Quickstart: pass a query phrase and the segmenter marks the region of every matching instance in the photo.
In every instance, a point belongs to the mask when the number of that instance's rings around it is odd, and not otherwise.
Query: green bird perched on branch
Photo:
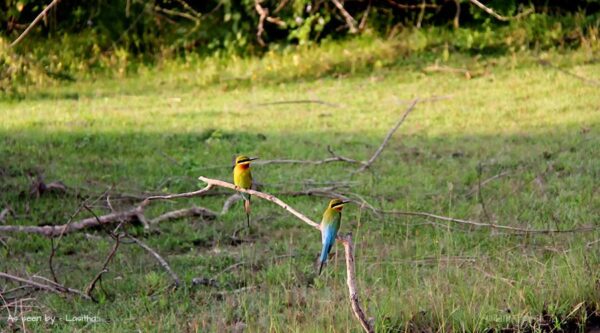
[[[253,182],[251,173],[250,168],[250,162],[257,159],[256,157],[252,158],[242,155],[241,155],[236,158],[235,163],[233,170],[234,184],[239,187],[245,189],[251,189]],[[250,228],[250,195],[246,193],[240,193],[240,194],[244,200],[244,207],[247,218],[247,227]]]
[[[341,199],[332,199],[329,203],[327,208],[323,214],[323,217],[320,226],[322,238],[322,249],[319,261],[319,275],[322,273],[322,269],[335,242],[336,237],[341,224],[341,212],[345,204],[349,202]]]

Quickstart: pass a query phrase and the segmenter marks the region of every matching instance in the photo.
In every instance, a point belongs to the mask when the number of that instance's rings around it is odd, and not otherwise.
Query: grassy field
[[[440,64],[469,69],[471,80],[459,73],[423,71],[437,61],[435,56],[405,59],[383,44],[373,57],[340,65],[334,57],[321,58],[318,50],[282,56],[282,60],[244,61],[214,68],[210,74],[191,63],[161,68],[130,78],[87,82],[35,92],[22,101],[0,100],[0,205],[10,205],[16,213],[6,224],[64,224],[86,197],[92,201],[106,191],[116,194],[175,193],[199,189],[198,175],[231,180],[231,156],[240,153],[271,159],[320,159],[328,157],[327,145],[343,156],[367,160],[413,98],[447,97],[441,100],[420,102],[368,173],[351,175],[357,166],[345,163],[318,165],[254,165],[254,178],[271,194],[344,183],[337,191],[384,209],[415,211],[532,229],[565,229],[600,225],[600,97],[598,87],[537,63],[534,54],[474,57],[463,55],[440,56]],[[47,314],[63,319],[55,323],[18,323],[31,331],[84,332],[225,332],[360,332],[348,304],[342,246],[319,278],[313,266],[321,246],[319,234],[269,202],[253,200],[253,230],[242,234],[242,243],[230,236],[246,223],[241,204],[213,221],[192,218],[159,224],[157,232],[145,233],[138,225],[126,228],[162,254],[187,285],[171,291],[169,275],[140,247],[122,244],[95,294],[100,303],[33,292],[26,315]],[[600,308],[600,232],[515,235],[492,228],[468,226],[418,217],[381,215],[351,204],[346,208],[341,229],[354,234],[360,296],[368,315],[374,317],[377,331],[483,331],[503,328],[584,330],[584,321]],[[63,237],[54,260],[59,282],[82,290],[100,268],[114,241],[104,231],[90,230]],[[48,264],[51,241],[37,235],[0,234],[6,246],[0,247],[0,270],[21,276],[50,275]],[[600,78],[600,64],[593,53],[574,51],[545,55],[557,65],[587,78]],[[226,195],[155,203],[147,212],[148,217],[196,204],[219,212]],[[42,172],[46,182],[62,180],[71,190],[69,195],[28,196],[31,176]],[[281,195],[282,199],[315,220],[320,220],[326,197]],[[65,322],[65,316],[98,315],[102,323]],[[333,104],[262,104],[309,99]],[[216,279],[212,286],[191,286],[192,278]],[[109,213],[104,199],[91,204],[97,214]],[[6,308],[0,314],[0,332],[8,329]],[[130,208],[131,201],[114,199],[115,209]],[[483,186],[479,196],[477,183],[498,175]],[[223,72],[221,80],[205,78]],[[0,289],[15,287],[2,281]],[[76,218],[92,216],[84,210]]]

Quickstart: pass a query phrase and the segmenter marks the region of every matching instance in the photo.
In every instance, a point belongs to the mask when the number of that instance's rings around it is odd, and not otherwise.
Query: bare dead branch
[[[187,208],[168,212],[150,220],[149,224],[152,225],[171,220],[179,219],[183,218],[188,217],[200,216],[207,219],[215,219],[217,216],[217,214],[208,209],[202,207],[192,206],[191,208]]]
[[[426,3],[425,0],[423,0],[420,6],[419,14],[417,20],[416,25],[415,25],[417,29],[420,29],[421,27],[425,12],[426,7]]]
[[[349,295],[352,309],[356,317],[365,331],[369,333],[374,332],[372,324],[368,321],[364,312],[359,302],[355,279],[355,272],[353,248],[352,238],[349,234],[345,236],[338,236],[338,238],[344,245],[346,256],[347,282],[349,290]],[[243,193],[247,193],[256,197],[275,203],[305,223],[316,229],[320,229],[320,225],[294,209],[276,197],[272,195],[257,191],[244,189],[223,181],[202,177],[198,178],[209,185],[228,188]],[[239,290],[245,290],[244,288]]]
[[[180,17],[187,19],[195,23],[195,24],[199,24],[201,20],[197,17],[188,13],[175,10],[171,9],[163,8],[159,6],[155,6],[153,10],[164,13],[168,15]]]
[[[448,100],[454,98],[454,95],[431,95],[433,96],[423,98],[419,98],[418,101],[420,104],[427,103],[434,103],[439,101]],[[413,99],[405,100],[401,99],[397,99],[395,103],[402,104],[410,104],[414,101]]]
[[[234,185],[230,183],[219,180],[203,177],[201,175],[198,179],[206,183],[211,187],[213,186],[217,186],[231,189],[242,193],[246,193],[260,198],[274,203],[280,206],[305,223],[315,228],[320,230],[319,224],[313,221],[309,218],[297,211],[281,200],[274,196],[269,194],[249,189],[244,189]]]
[[[356,27],[356,21],[345,9],[342,3],[338,0],[331,0],[333,3],[338,9],[344,18],[349,29],[350,34],[351,33],[356,33],[359,31]]]
[[[454,0],[455,8],[456,8],[455,15],[453,19],[453,25],[454,29],[458,29],[460,24],[460,17],[461,9],[460,0]]]
[[[177,2],[181,4],[183,8],[189,12],[195,17],[199,20],[198,21],[201,19],[202,15],[203,14],[199,12],[194,9],[185,1],[183,0],[176,0]]]
[[[285,159],[263,160],[258,160],[254,163],[258,165],[279,164],[296,164],[319,165],[335,162],[345,162],[357,164],[362,164],[366,163],[353,159],[339,155],[332,150],[331,146],[327,145],[327,149],[331,157],[320,160],[303,160]]]
[[[480,162],[477,168],[478,178],[478,185],[477,196],[485,216],[488,222],[494,226],[495,226],[492,222],[491,218],[488,212],[483,195],[481,190],[482,184],[481,178],[483,171],[483,166]]]
[[[548,234],[565,233],[586,232],[600,229],[600,227],[595,227],[589,226],[563,230],[551,229],[531,229],[497,224],[493,224],[474,221],[455,218],[437,215],[425,212],[398,211],[392,210],[379,210],[380,213],[385,214],[425,217],[443,221],[479,227],[487,227],[500,229],[523,234]]]
[[[223,297],[227,295],[236,294],[252,290],[259,288],[256,286],[246,286],[248,287],[244,287],[233,290],[227,291],[222,291],[213,293],[214,296],[218,296]]]
[[[10,44],[11,48],[17,45],[35,26],[46,14],[50,9],[57,5],[60,0],[54,0],[45,8],[40,13],[21,34],[17,39]]]
[[[310,99],[305,99],[301,100],[292,100],[284,101],[266,102],[254,104],[251,105],[256,106],[269,106],[276,105],[297,104],[316,104],[329,106],[334,107],[341,107],[341,105],[324,101],[320,100]]]
[[[262,37],[262,35],[264,32],[264,22],[265,20],[268,15],[268,11],[260,5],[261,0],[255,0],[255,9],[259,15],[259,21],[257,27],[257,32],[256,34],[258,43],[263,47],[267,46]]]
[[[224,203],[221,211],[221,215],[223,215],[227,213],[231,207],[232,206],[237,202],[241,200],[242,200],[242,196],[237,193],[236,193],[227,198]]]
[[[348,199],[345,195],[335,192],[338,187],[334,186],[330,186],[326,187],[312,188],[295,191],[285,191],[277,192],[278,195],[295,196],[314,196],[331,198]]]
[[[480,188],[497,179],[501,178],[510,174],[510,171],[507,170],[486,179],[478,183],[477,185],[473,186],[471,190],[465,196],[470,197],[477,192],[478,192],[479,188]]]
[[[261,6],[262,0],[255,0],[255,9],[259,16],[259,20],[257,28],[257,40],[262,47],[266,46],[266,44],[262,38],[264,31],[264,22],[265,20],[269,22],[277,25],[281,27],[285,27],[286,26],[285,22],[278,18],[269,16],[269,10]]]
[[[209,185],[197,191],[176,194],[166,195],[159,195],[147,197],[142,203],[141,206],[145,206],[145,205],[149,204],[150,201],[159,200],[167,200],[181,198],[185,198],[198,197],[204,195],[209,191],[212,189],[212,185]]]
[[[166,260],[155,251],[147,245],[138,239],[130,235],[128,235],[128,237],[141,247],[152,255],[166,271],[167,271],[174,281],[175,286],[178,287],[181,285],[181,281],[177,275],[171,268],[166,261]]]
[[[116,253],[119,247],[122,234],[117,234],[115,238],[115,242],[111,250],[105,260],[103,264],[102,268],[94,277],[86,289],[85,294],[95,301],[91,293],[92,293],[94,289],[96,284],[101,278],[104,273],[108,272],[108,266],[112,260]]]
[[[275,14],[276,14],[282,10],[287,4],[290,1],[288,0],[282,0],[278,5],[273,12]]]
[[[54,238],[50,238],[51,244],[51,252],[48,259],[48,263],[50,271],[51,274],[54,282],[58,283],[57,275],[56,274],[54,270],[53,261],[53,259],[56,253],[56,249],[57,249],[55,245]]]
[[[295,196],[313,196],[331,198],[331,199],[336,198],[340,199],[347,200],[356,204],[361,208],[366,208],[370,210],[377,215],[380,215],[380,210],[376,208],[372,205],[360,195],[355,193],[349,192],[339,193],[335,191],[340,187],[336,186],[328,186],[330,187],[311,188],[302,190],[294,191],[285,191],[277,192],[278,195]]]
[[[13,214],[12,209],[9,207],[5,207],[0,213],[0,224],[4,224],[6,219],[8,216]]]
[[[255,162],[256,165],[280,164],[299,164],[316,165],[320,165],[328,163],[337,162],[346,162],[351,163],[362,164],[362,162],[348,158],[340,156],[332,157],[320,160],[304,160],[284,159],[264,160]]]
[[[472,3],[490,15],[501,21],[505,22],[510,20],[519,18],[530,14],[534,12],[534,8],[532,7],[525,11],[517,15],[512,17],[508,17],[500,15],[497,13],[492,9],[486,6],[477,0],[468,0]]]
[[[420,99],[414,99],[402,116],[394,126],[390,130],[387,134],[382,143],[368,161],[363,163],[363,165],[355,172],[359,173],[364,171],[372,165],[373,163],[382,152],[388,142],[392,136],[395,132],[405,120],[407,117],[414,109],[419,100]]]
[[[360,304],[356,286],[355,269],[354,248],[351,234],[348,234],[339,238],[343,244],[345,252],[347,279],[347,284],[349,292],[349,297],[352,309],[355,316],[361,325],[365,332],[370,333],[375,332],[372,324],[372,320],[367,319],[366,315]]]
[[[57,225],[35,226],[22,226],[8,225],[0,226],[0,233],[12,233],[16,232],[27,233],[33,233],[43,235],[49,237],[54,237],[79,231],[85,229],[104,225],[117,223],[121,221],[137,221],[137,217],[138,213],[141,208],[139,206],[126,211],[108,214],[97,217],[86,218],[69,224]]]
[[[54,270],[53,261],[54,258],[59,245],[68,227],[76,216],[85,208],[87,210],[95,217],[96,221],[100,223],[98,216],[87,206],[87,200],[84,200],[78,207],[74,213],[70,217],[65,225],[66,227],[62,229],[60,234],[56,242],[54,242],[54,237],[51,237],[51,252],[48,259],[48,263],[54,282],[59,283],[57,276]],[[107,192],[105,192],[97,198],[94,202],[98,201],[103,196],[107,194]]]
[[[161,200],[166,200],[178,198],[187,198],[205,195],[212,187],[210,185],[200,190],[191,192],[168,195],[156,196],[151,196],[142,201],[138,206],[122,212],[114,212],[106,215],[98,216],[83,203],[82,208],[88,209],[94,216],[80,220],[75,222],[71,222],[72,218],[65,224],[61,225],[31,226],[24,226],[4,225],[0,226],[0,233],[15,233],[15,232],[40,234],[49,237],[55,237],[94,227],[122,222],[138,222],[142,223],[145,219],[142,209],[152,201]],[[205,217],[210,219],[215,218],[217,214],[207,209],[199,207],[193,207],[187,210],[181,210],[164,214],[153,220],[156,223],[172,219],[195,215]],[[73,215],[74,216],[79,213],[80,209]]]
[[[43,290],[59,294],[63,294],[68,293],[77,295],[87,300],[91,300],[91,298],[82,292],[76,289],[71,288],[55,283],[49,285],[37,282],[30,279],[23,278],[6,273],[0,271],[0,278],[6,279],[21,283]]]
[[[424,7],[425,8],[439,8],[439,5],[433,4],[424,3],[416,5],[398,3],[392,0],[387,0],[388,3],[393,6],[397,8],[406,10],[411,9],[420,9]]]
[[[550,61],[542,59],[538,59],[538,61],[541,65],[552,68],[572,77],[576,78],[588,84],[595,86],[600,86],[600,81],[592,79],[587,78],[572,72],[566,70],[551,63]]]
[[[595,244],[600,243],[600,239],[596,239],[598,240],[591,241],[587,243],[586,244],[586,248],[590,248]]]
[[[367,7],[360,21],[358,28],[358,30],[362,32],[365,29],[367,20],[371,9],[372,1],[373,0],[369,0]]]
[[[481,268],[474,266],[473,267],[474,269],[480,272],[487,277],[493,279],[501,281],[507,284],[511,287],[514,287],[516,283],[516,281],[511,279],[505,278],[488,272]]]
[[[435,72],[454,73],[462,74],[466,79],[470,79],[473,78],[474,74],[466,68],[456,68],[448,66],[439,65],[438,63],[433,64],[435,65],[428,66],[424,68],[423,69],[424,72],[429,73]]]

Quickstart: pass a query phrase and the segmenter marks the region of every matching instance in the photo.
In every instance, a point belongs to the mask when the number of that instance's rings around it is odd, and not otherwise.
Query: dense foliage
[[[122,75],[144,63],[152,63],[193,54],[223,56],[258,54],[297,45],[309,45],[356,35],[381,36],[399,36],[409,41],[409,50],[429,50],[443,45],[447,49],[473,53],[510,52],[525,48],[543,49],[586,45],[597,41],[600,29],[600,0],[571,1],[509,0],[485,1],[485,5],[507,20],[499,19],[466,0],[353,0],[219,0],[201,1],[179,0],[157,0],[148,2],[132,0],[59,1],[16,49],[9,46],[50,1],[44,0],[6,0],[0,3],[0,91],[12,91],[17,85],[39,83],[45,80],[71,80],[101,71]]]
[[[401,1],[391,0],[358,0],[341,2],[354,20],[355,27],[351,27],[341,9],[336,7],[336,1],[326,0],[268,0],[264,1],[248,0],[217,0],[205,1],[171,0],[142,1],[130,0],[96,0],[82,2],[60,1],[38,27],[38,36],[60,38],[66,34],[79,34],[83,31],[102,51],[116,44],[136,53],[157,51],[165,45],[177,50],[213,51],[223,49],[241,51],[255,50],[262,42],[305,43],[331,37],[339,37],[367,27],[380,33],[388,33],[401,26],[457,26],[461,25],[487,27],[493,24],[504,25],[468,1],[435,0],[423,2],[416,0]],[[510,17],[532,9],[538,14],[560,17],[580,15],[584,29],[598,22],[596,13],[600,7],[600,0],[572,1],[546,1],[492,0],[485,3],[501,15]],[[48,4],[48,0],[6,0],[0,4],[0,26],[5,36],[14,39],[35,16]],[[264,33],[257,39],[261,12],[265,12]]]

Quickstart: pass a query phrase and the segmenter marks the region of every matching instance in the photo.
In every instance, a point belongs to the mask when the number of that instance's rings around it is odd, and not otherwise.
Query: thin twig
[[[489,215],[485,204],[485,200],[483,197],[481,189],[482,185],[481,177],[483,172],[483,166],[480,162],[477,167],[478,179],[478,194],[477,196],[485,216],[488,223],[492,224],[493,227],[494,225]]]
[[[214,219],[218,216],[216,213],[208,209],[202,207],[192,206],[191,208],[187,208],[168,212],[152,219],[149,223],[151,225],[157,224],[165,221],[179,219],[183,218],[188,217],[200,216],[206,219]]]
[[[91,293],[94,289],[96,284],[101,278],[104,273],[108,272],[108,266],[112,260],[115,255],[120,244],[120,240],[122,236],[120,233],[115,236],[115,242],[111,250],[105,260],[103,264],[102,268],[95,276],[89,284],[85,292],[91,299],[95,301]],[[123,225],[121,223],[119,226]]]
[[[9,274],[8,273],[0,272],[0,278],[3,278],[26,284],[39,289],[60,294],[68,293],[77,295],[87,300],[92,300],[89,296],[78,290],[77,289],[69,288],[59,284],[48,285],[44,284],[34,281]]]
[[[479,191],[480,188],[495,180],[503,177],[508,175],[512,172],[508,170],[507,170],[500,173],[486,179],[482,181],[478,181],[478,184],[474,186],[473,187],[465,196],[470,197],[474,194]]]
[[[592,79],[590,79],[566,70],[551,63],[550,61],[542,59],[538,59],[538,61],[541,65],[552,68],[572,77],[576,78],[588,84],[596,86],[600,86],[600,81]]]
[[[338,9],[344,18],[349,29],[350,34],[351,33],[357,33],[358,29],[356,27],[356,21],[345,9],[342,3],[341,4],[339,0],[331,0],[333,3]]]
[[[431,8],[435,9],[440,7],[439,5],[433,4],[429,4],[425,3],[412,5],[396,3],[396,2],[391,0],[387,0],[388,3],[397,8],[406,10],[409,9],[420,9],[424,7],[425,8]]]
[[[388,142],[397,129],[400,127],[407,117],[414,109],[419,100],[420,99],[414,99],[402,116],[394,126],[389,131],[384,139],[382,143],[368,161],[363,164],[356,172],[359,173],[364,171],[372,165],[373,163],[382,152]]]
[[[53,0],[40,14],[36,17],[17,39],[10,44],[10,47],[13,47],[19,43],[33,28],[46,14],[50,9],[57,5],[60,0]]]
[[[344,245],[346,263],[347,279],[347,284],[349,292],[349,297],[352,309],[355,316],[357,318],[365,332],[370,333],[375,332],[372,324],[372,320],[367,319],[366,315],[360,304],[356,286],[355,269],[354,248],[351,233],[339,238]]]
[[[12,209],[9,207],[5,207],[0,213],[0,224],[1,224],[5,223],[6,217],[12,214]]]
[[[252,290],[259,288],[256,286],[246,286],[248,287],[244,287],[229,291],[222,291],[213,293],[213,295],[222,297],[228,295],[232,294],[236,294]]]
[[[200,19],[188,13],[175,10],[171,9],[163,8],[159,6],[155,6],[154,9],[156,11],[162,12],[169,15],[181,17],[189,20],[195,23],[195,24],[199,24],[200,23]]]
[[[461,7],[460,0],[454,0],[455,8],[456,8],[455,15],[453,19],[453,25],[454,29],[458,29],[460,25],[460,21]]]
[[[489,278],[499,280],[506,283],[507,284],[513,288],[515,284],[517,282],[511,279],[505,278],[504,278],[500,276],[494,275],[482,269],[475,266],[473,266],[474,269],[480,272]]]
[[[331,157],[320,160],[303,160],[285,159],[263,160],[259,160],[254,163],[258,165],[279,164],[297,164],[320,165],[335,162],[346,162],[356,164],[360,164],[364,165],[366,163],[360,161],[339,155],[332,150],[331,146],[327,145],[327,149]]]
[[[48,265],[50,268],[50,272],[54,281],[54,282],[58,283],[58,279],[54,270],[54,265],[53,260],[61,240],[65,233],[65,231],[69,226],[73,220],[73,218],[79,214],[83,208],[85,202],[80,205],[70,217],[66,224],[65,223],[66,227],[62,229],[55,244],[53,236],[50,239],[50,244],[52,248],[50,252],[50,256],[48,256]]]
[[[159,195],[147,197],[142,203],[141,205],[143,206],[147,205],[150,201],[159,200],[167,200],[179,198],[189,198],[196,197],[204,195],[209,191],[212,189],[212,185],[209,185],[197,191],[176,194],[166,195]]]
[[[358,28],[359,31],[363,31],[365,29],[367,20],[371,9],[372,1],[373,0],[369,0],[367,7],[360,21]]]
[[[70,216],[67,222],[62,229],[60,234],[55,244],[53,236],[51,239],[51,252],[49,256],[48,261],[49,266],[54,282],[59,283],[58,279],[55,273],[53,264],[53,260],[59,245],[67,229],[73,220],[75,216],[79,214],[84,207],[93,214],[97,221],[99,221],[99,219],[92,210],[87,207],[87,200],[84,200],[78,207],[74,213]],[[103,195],[107,193],[107,191],[95,200],[98,201]]]
[[[55,245],[54,238],[50,238],[51,244],[51,252],[48,259],[48,263],[51,274],[54,282],[58,283],[58,280],[56,274],[54,270],[53,263],[53,259],[56,253],[56,249]]]
[[[598,240],[591,241],[587,243],[586,244],[586,248],[590,248],[591,247],[595,244],[600,243],[600,239],[596,239]]]
[[[466,68],[457,68],[448,66],[440,65],[437,63],[434,64],[423,68],[423,71],[427,73],[432,72],[456,73],[457,73],[461,74],[465,76],[465,78],[470,79],[472,78],[474,74],[472,74],[470,70]]]
[[[526,234],[546,234],[565,233],[586,232],[600,229],[600,227],[581,227],[577,228],[560,230],[550,229],[532,229],[496,224],[492,224],[474,221],[455,218],[437,215],[425,212],[400,211],[390,210],[379,210],[380,213],[385,214],[413,216],[418,216],[430,218],[443,221],[475,226],[478,227],[488,227],[500,229]]]
[[[288,0],[282,0],[278,5],[273,12],[275,14],[276,14],[282,10],[287,4],[290,1]]]
[[[454,95],[433,95],[429,97],[420,98],[418,100],[419,104],[428,103],[434,103],[439,101],[448,100],[454,98]],[[413,103],[414,100],[410,99],[412,100],[397,99],[395,103],[402,104],[409,104]]]
[[[175,0],[179,3],[187,10],[200,20],[202,17],[202,13],[198,12],[185,1],[183,0]]]
[[[256,106],[267,106],[276,105],[297,104],[317,104],[329,106],[334,107],[341,107],[341,105],[328,102],[320,100],[309,99],[306,99],[302,100],[292,100],[284,101],[266,102],[254,104],[251,105]]]
[[[529,15],[529,14],[534,12],[534,8],[532,7],[525,11],[519,14],[512,17],[509,17],[500,15],[490,8],[484,5],[480,2],[477,0],[470,0],[470,2],[474,4],[490,15],[501,21],[505,22],[513,19],[517,19],[524,16]]]
[[[137,244],[152,255],[166,271],[167,271],[174,281],[175,286],[178,287],[181,285],[181,281],[177,275],[171,268],[166,261],[166,260],[155,251],[147,245],[138,239],[130,235],[126,236],[134,241]]]
[[[255,9],[259,16],[259,21],[257,27],[257,40],[262,47],[267,46],[262,37],[264,31],[264,21],[266,21],[277,25],[281,27],[285,27],[286,23],[277,17],[273,17],[269,16],[269,10],[261,6],[262,0],[255,0]]]

